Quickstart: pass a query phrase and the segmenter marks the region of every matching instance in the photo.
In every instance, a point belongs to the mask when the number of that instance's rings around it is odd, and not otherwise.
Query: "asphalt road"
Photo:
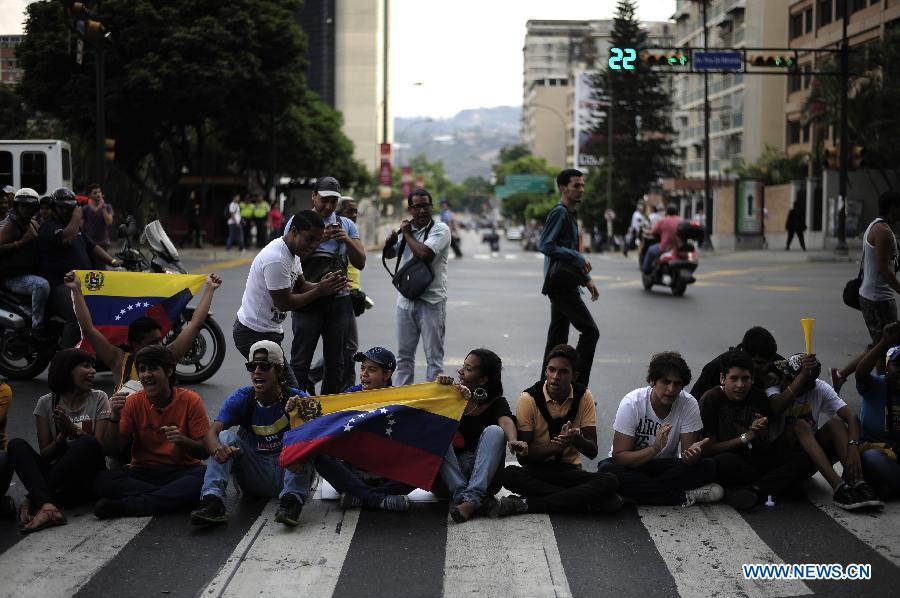
[[[476,520],[460,527],[448,522],[444,503],[419,503],[408,516],[340,510],[330,501],[313,501],[304,511],[304,522],[292,537],[270,525],[273,504],[233,498],[231,520],[226,529],[191,531],[184,515],[131,520],[109,526],[76,509],[69,525],[22,540],[8,524],[0,528],[0,578],[15,575],[0,595],[134,595],[270,595],[292,590],[322,596],[391,595],[591,595],[778,596],[866,591],[870,595],[892,595],[900,580],[900,512],[893,503],[879,516],[839,513],[830,507],[830,497],[815,485],[810,499],[741,515],[722,505],[698,508],[629,508],[619,517],[607,519],[534,515],[503,521]],[[591,256],[601,299],[589,305],[601,332],[590,384],[597,403],[601,457],[611,442],[613,417],[622,395],[644,384],[650,355],[663,350],[679,350],[696,373],[711,358],[738,342],[748,327],[761,324],[773,332],[783,355],[804,350],[800,317],[816,317],[813,346],[826,372],[861,351],[869,340],[860,314],[841,305],[841,289],[858,268],[852,262],[808,261],[799,251],[702,255],[697,283],[678,299],[659,287],[650,293],[641,289],[635,257],[604,254]],[[542,256],[521,251],[515,243],[501,242],[501,252],[491,255],[473,234],[463,240],[464,259],[450,261],[445,369],[454,373],[471,348],[488,347],[503,357],[505,392],[514,408],[518,394],[538,379],[549,314],[549,301],[540,295]],[[216,264],[185,260],[192,273],[213,269],[226,279],[215,298],[212,312],[226,333],[230,350],[223,367],[213,379],[197,387],[212,418],[232,389],[247,382],[241,357],[231,345],[230,330],[248,272],[250,253]],[[751,582],[740,578],[740,562],[873,563],[873,581]],[[395,347],[394,310],[395,292],[377,254],[369,254],[361,286],[376,302],[358,321],[361,347]],[[8,432],[34,441],[33,404],[46,388],[45,374],[30,382],[15,382]],[[55,585],[47,581],[68,566],[83,570]],[[56,564],[40,570],[17,552],[39,561],[50,555]],[[849,383],[841,395],[856,410],[859,399]],[[419,354],[416,380],[422,382],[425,355]],[[17,482],[9,492],[19,501],[23,490]],[[109,389],[110,378],[98,375],[99,387]]]

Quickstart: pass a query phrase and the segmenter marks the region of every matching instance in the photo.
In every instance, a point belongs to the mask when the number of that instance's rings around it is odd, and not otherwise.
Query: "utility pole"
[[[388,135],[389,129],[389,112],[388,108],[389,84],[389,7],[389,0],[383,0],[384,24],[383,33],[383,111],[382,116],[383,120],[382,135],[382,143],[389,143],[389,139]]]
[[[835,248],[835,254],[846,255],[848,251],[846,240],[846,212],[848,177],[849,144],[848,131],[848,108],[849,51],[848,30],[848,1],[844,1],[843,5],[842,26],[842,36],[840,52],[840,68],[841,90],[839,138],[840,151],[839,190],[838,202],[837,241]]]
[[[613,87],[610,77],[610,82],[608,98],[607,121],[607,134],[606,189],[607,200],[609,209],[613,209],[614,203],[612,197],[613,152],[613,126],[612,122],[613,112]]]
[[[101,184],[105,182],[106,167],[105,150],[105,141],[106,137],[105,126],[105,59],[102,38],[94,44],[95,62],[95,93],[96,97],[95,108],[95,181]],[[98,4],[98,10],[102,8],[102,4]]]
[[[703,72],[704,90],[704,211],[705,223],[704,248],[709,249],[713,248],[711,237],[713,229],[713,209],[711,192],[710,169],[710,112],[708,72]],[[702,0],[703,36],[703,45],[704,51],[708,51],[707,0]]]

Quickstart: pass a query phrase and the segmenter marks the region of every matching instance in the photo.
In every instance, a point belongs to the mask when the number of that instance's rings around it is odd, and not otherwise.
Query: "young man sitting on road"
[[[763,391],[769,386],[775,384],[780,378],[780,374],[772,368],[774,361],[783,359],[777,352],[777,343],[772,334],[764,328],[759,326],[754,326],[746,331],[740,343],[728,351],[739,350],[749,355],[753,363],[753,386]],[[691,390],[690,394],[699,400],[707,391],[720,386],[721,360],[727,352],[718,356],[705,365]]]

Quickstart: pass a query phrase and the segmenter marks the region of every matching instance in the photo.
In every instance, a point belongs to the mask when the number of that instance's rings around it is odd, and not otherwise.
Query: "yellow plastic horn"
[[[802,318],[800,321],[802,327],[804,331],[805,345],[806,353],[811,355],[812,351],[812,332],[815,322],[815,318]]]

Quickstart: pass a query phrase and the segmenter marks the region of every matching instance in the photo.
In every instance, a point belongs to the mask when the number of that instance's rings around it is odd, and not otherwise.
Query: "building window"
[[[789,121],[787,130],[788,144],[797,144],[801,143],[801,126],[799,122],[795,121]]]
[[[13,157],[11,152],[5,151],[0,151],[0,186],[13,185]]]
[[[818,0],[817,5],[817,16],[818,14],[817,25],[820,28],[829,24],[833,21],[832,4],[832,0]]]
[[[846,14],[845,12],[847,4],[847,0],[835,0],[834,20],[837,20],[841,18]]]
[[[803,84],[801,73],[795,72],[789,75],[789,93],[801,91],[803,87],[802,82]]]
[[[27,151],[21,153],[20,160],[20,182],[22,187],[29,187],[41,194],[46,193],[47,183],[47,162],[46,153],[39,151]]]
[[[803,17],[802,13],[791,14],[789,18],[789,39],[794,39],[803,35]]]
[[[867,0],[852,0],[851,7],[851,14],[863,9],[869,4]]]
[[[810,124],[808,124],[802,127],[802,142],[807,144],[810,140]]]
[[[804,11],[805,29],[805,33],[809,33],[813,31],[813,10],[811,6]]]

